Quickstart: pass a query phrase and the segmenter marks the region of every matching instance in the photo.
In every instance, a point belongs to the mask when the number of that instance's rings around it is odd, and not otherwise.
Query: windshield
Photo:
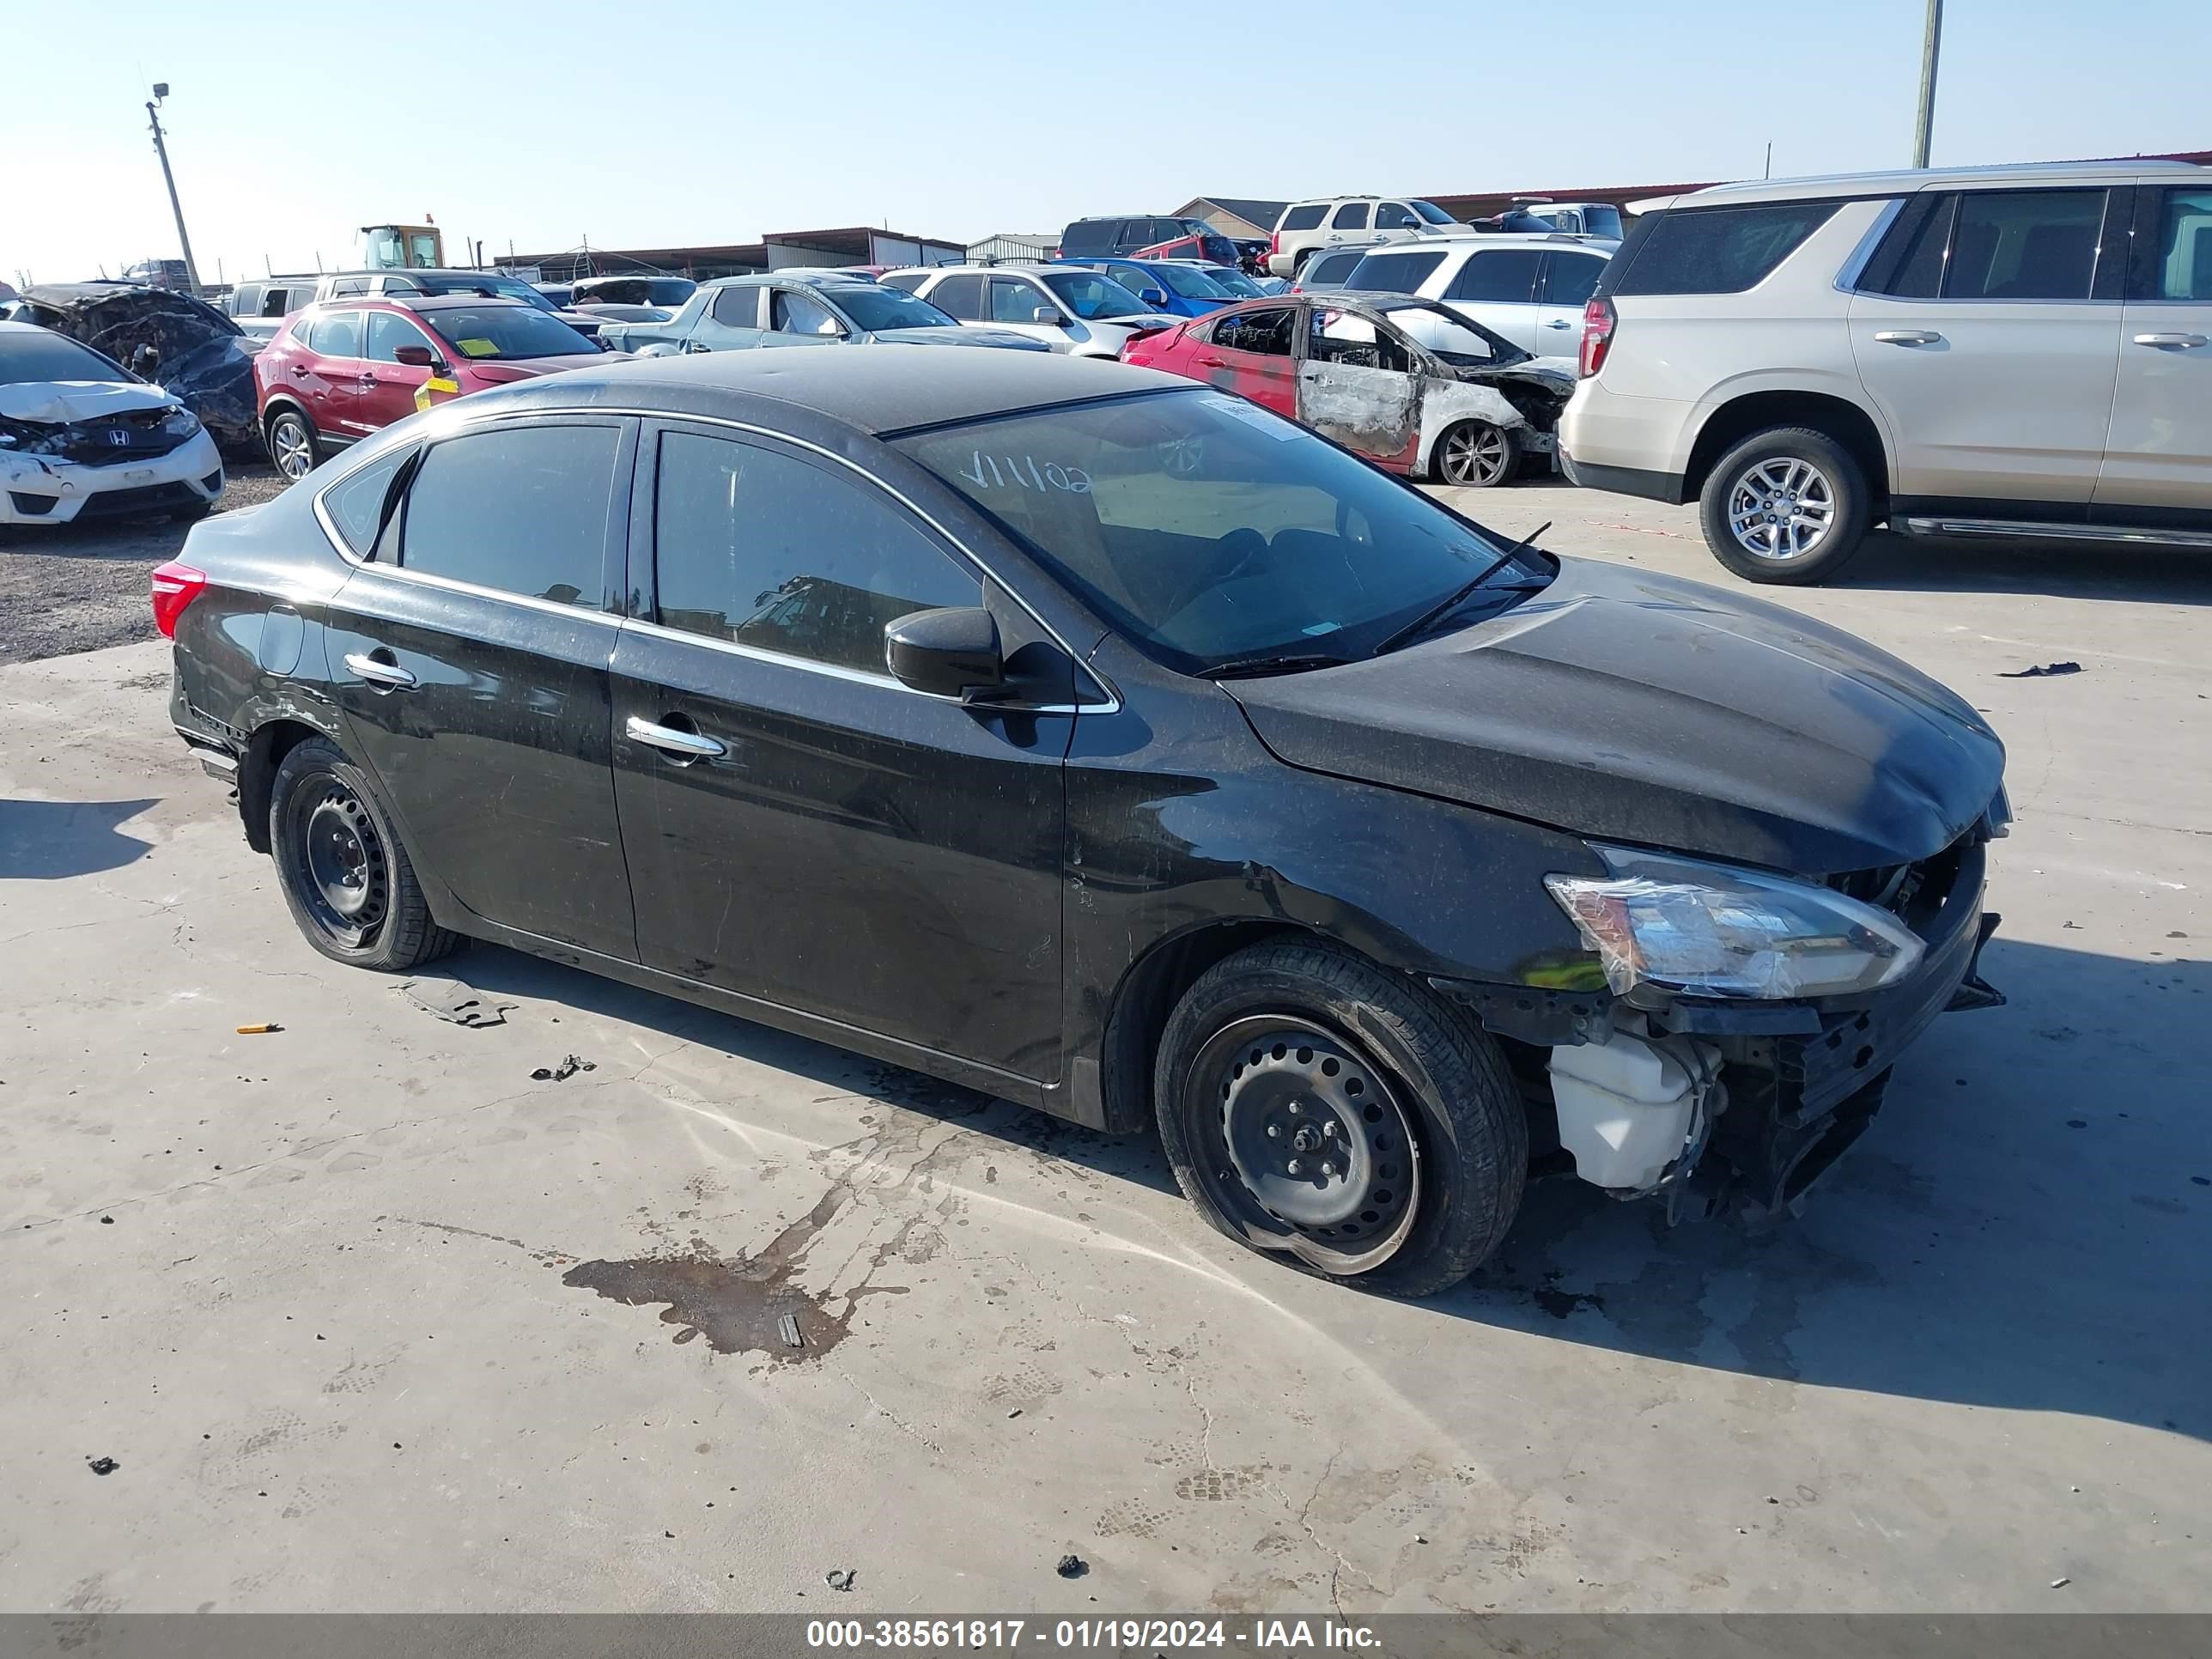
[[[586,337],[551,314],[510,306],[489,306],[427,309],[416,314],[465,359],[474,361],[516,361],[595,353],[598,349]]]
[[[1440,304],[1426,301],[1411,300],[1376,306],[1403,333],[1449,363],[1479,367],[1501,367],[1528,361],[1533,354]]]
[[[1449,226],[1457,222],[1433,204],[1415,198],[1410,204],[1413,209],[1424,220],[1430,224]]]
[[[60,335],[48,332],[21,334],[10,331],[0,336],[0,386],[60,382],[135,383],[137,379],[103,356],[82,344]]]
[[[895,439],[896,445],[994,517],[1139,648],[1181,673],[1206,673],[1259,656],[1357,659],[1455,592],[1500,557],[1507,545],[1334,446],[1257,406],[1222,392],[1194,389],[1032,412]],[[1556,567],[1547,555],[1521,552],[1491,579],[1493,588],[1548,581]]]
[[[1038,273],[1043,282],[1078,317],[1085,320],[1110,318],[1147,315],[1148,308],[1140,300],[1119,283],[1096,272],[1076,270],[1053,270]]]
[[[1205,269],[1204,274],[1227,295],[1236,298],[1265,297],[1265,291],[1242,272],[1223,266],[1211,266]]]
[[[856,283],[827,290],[829,295],[857,328],[867,332],[897,328],[958,326],[957,320],[928,301],[895,289],[886,289],[867,284]]]
[[[1174,295],[1188,299],[1221,300],[1229,297],[1226,291],[1201,270],[1194,266],[1163,263],[1152,267],[1152,275]]]
[[[552,313],[556,307],[535,286],[518,279],[489,273],[468,273],[461,276],[433,276],[410,272],[408,280],[423,293],[434,295],[471,294],[520,300],[543,312]]]

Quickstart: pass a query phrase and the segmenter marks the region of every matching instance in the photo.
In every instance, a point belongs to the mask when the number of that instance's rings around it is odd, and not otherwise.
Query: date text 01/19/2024
[[[1261,1654],[1373,1649],[1379,1644],[1375,1632],[1364,1626],[1328,1620],[1255,1619],[1243,1626],[1217,1618],[1167,1619],[1090,1617],[1062,1620],[921,1618],[808,1620],[806,1646],[815,1650],[887,1650],[944,1653],[989,1649],[1014,1650],[1037,1644],[1054,1650],[1235,1649]]]

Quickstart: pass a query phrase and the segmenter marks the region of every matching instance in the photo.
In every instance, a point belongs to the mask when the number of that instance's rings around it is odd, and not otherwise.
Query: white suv
[[[1876,521],[1911,534],[2148,542],[2212,548],[2212,168],[2142,161],[1872,174],[1723,186],[1646,204],[1586,310],[1579,386],[1560,426],[1561,463],[1575,483],[1676,502],[1700,500],[1705,539],[1720,562],[1756,582],[1810,583],[1833,574]]]
[[[1431,203],[1409,197],[1386,198],[1364,196],[1310,199],[1287,204],[1274,228],[1267,264],[1271,275],[1295,278],[1312,253],[1331,246],[1384,243],[1422,235],[1456,234],[1466,228]]]
[[[1539,357],[1573,357],[1578,349],[1583,313],[1617,242],[1577,235],[1547,233],[1480,234],[1406,246],[1387,246],[1366,254],[1342,283],[1348,289],[1408,294],[1436,301]]]

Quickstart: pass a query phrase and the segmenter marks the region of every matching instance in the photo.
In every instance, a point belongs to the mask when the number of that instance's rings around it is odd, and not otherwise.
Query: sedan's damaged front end
[[[93,516],[167,513],[189,515],[205,511],[223,491],[224,469],[218,450],[205,428],[181,403],[157,387],[118,385],[0,386],[0,524],[59,525]]]
[[[1929,859],[1815,881],[1600,845],[1607,878],[1555,876],[1546,884],[1595,958],[1582,970],[1588,988],[1530,989],[1518,994],[1437,979],[1437,986],[1474,1008],[1494,1030],[1547,1053],[1541,1066],[1560,1153],[1579,1177],[1623,1198],[1663,1195],[1674,1217],[1707,1214],[1724,1206],[1756,1219],[1794,1210],[1808,1188],[1873,1121],[1898,1059],[1941,1012],[1997,1006],[2004,998],[1979,977],[1978,954],[2000,919],[1982,908],[1987,842],[2006,833],[2009,815],[2001,787],[1979,822]]]

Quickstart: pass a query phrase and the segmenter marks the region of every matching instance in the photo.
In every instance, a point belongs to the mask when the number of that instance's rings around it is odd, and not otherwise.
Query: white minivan
[[[1561,234],[1506,233],[1380,247],[1366,255],[1345,279],[1344,287],[1355,290],[1407,294],[1435,300],[1538,357],[1573,357],[1577,355],[1583,311],[1616,245],[1610,240]]]

